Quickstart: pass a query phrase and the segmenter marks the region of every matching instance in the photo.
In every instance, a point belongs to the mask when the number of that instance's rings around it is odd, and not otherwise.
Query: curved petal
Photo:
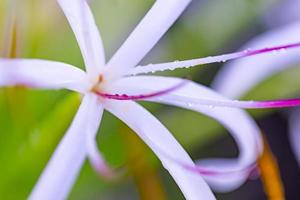
[[[88,82],[85,73],[80,69],[67,64],[52,61],[33,59],[4,59],[0,58],[0,86],[7,86],[22,85],[35,88],[58,89],[64,88],[80,92],[85,92],[88,88]]]
[[[168,170],[175,180],[182,191],[187,200],[195,200],[204,199],[206,200],[215,199],[212,193],[209,188],[200,176],[195,176],[195,174],[189,170],[186,169],[181,166],[176,164],[167,157],[165,155],[161,150],[169,154],[174,155],[183,162],[193,166],[194,164],[189,156],[166,128],[152,115],[143,108],[137,104],[131,101],[124,102],[116,101],[108,101],[105,105],[106,109],[123,121],[141,137],[150,148],[154,151],[161,161],[164,167]]]
[[[121,75],[125,72],[130,68],[138,64],[142,59],[153,47],[163,35],[170,27],[185,9],[191,0],[157,0],[139,24],[131,34],[120,48],[111,59],[107,65],[111,68],[115,69],[111,76],[117,76],[113,74]]]
[[[116,93],[112,94],[110,93],[94,91],[96,92],[94,93],[103,98],[123,101],[130,100],[136,100],[134,101],[143,100],[148,100],[153,98],[157,98],[161,96],[165,96],[164,98],[171,98],[172,101],[185,102],[189,107],[198,106],[223,107],[241,108],[250,109],[259,109],[274,108],[278,108],[295,107],[300,106],[300,98],[288,99],[271,100],[259,101],[248,100],[244,101],[225,99],[211,98],[200,96],[196,97],[188,96],[181,95],[173,92],[184,86],[191,81],[185,80],[180,80],[175,85],[164,88],[160,90],[152,91],[148,93],[142,93],[146,91],[143,89],[139,89],[141,93],[137,93],[138,89],[138,86],[134,94],[129,94],[127,90],[123,91],[118,91],[124,93]],[[166,97],[166,93],[169,94],[169,97]]]
[[[283,25],[288,24],[292,22],[299,21],[300,17],[299,9],[300,7],[300,1],[296,0],[285,0],[283,1],[279,1],[274,4],[275,5],[270,8],[272,9],[267,10],[266,14],[264,16],[264,20],[265,24],[269,27],[275,27],[279,25]]]
[[[46,200],[59,199],[66,199],[67,196],[74,183],[84,161],[87,155],[86,138],[86,134],[90,134],[94,135],[96,134],[100,123],[103,110],[102,106],[98,102],[98,98],[93,95],[86,95],[83,100],[77,113],[69,129],[56,149],[45,169],[40,177],[29,198],[31,200],[38,200],[42,199]]]
[[[293,111],[290,117],[289,122],[289,137],[291,145],[292,148],[298,162],[298,163],[300,167],[300,147],[299,143],[300,139],[300,109]]]
[[[96,77],[105,63],[105,56],[102,41],[100,36],[99,31],[95,23],[94,18],[88,4],[85,0],[58,0],[59,4],[67,18],[73,31],[75,35],[83,56],[87,70],[88,74],[92,76]]]
[[[95,134],[93,132],[89,132],[91,133],[87,135],[87,149],[88,157],[92,166],[97,173],[102,177],[109,179],[111,179],[117,175],[115,171],[108,165],[105,159],[101,153],[97,145]]]
[[[258,55],[254,57],[234,61],[224,66],[217,75],[214,81],[213,87],[218,91],[226,96],[234,98],[240,97],[262,80],[276,73],[294,65],[295,64],[300,62],[300,48],[296,48],[284,53],[276,55],[272,54]],[[299,22],[282,27],[278,28],[269,32],[265,33],[260,36],[256,37],[246,44],[244,48],[257,48],[262,47],[268,45],[279,45],[287,43],[296,42],[300,42],[300,23]]]
[[[262,149],[262,142],[260,137],[259,130],[254,121],[242,110],[233,108],[215,107],[200,104],[194,105],[189,104],[189,98],[206,98],[218,100],[225,100],[227,99],[209,89],[193,82],[189,82],[182,87],[170,93],[154,98],[148,99],[148,101],[160,102],[181,107],[203,113],[217,120],[229,130],[237,143],[240,151],[238,159],[227,159],[203,161],[207,170],[216,171],[214,170],[225,172],[223,176],[210,176],[208,175],[204,177],[215,190],[222,191],[227,191],[235,189],[237,187],[247,179],[248,175],[247,173],[239,173],[233,174],[228,172],[237,171],[242,171],[255,163]],[[115,82],[111,87],[111,91],[116,92],[124,92],[128,94],[145,93],[159,90],[167,87],[171,87],[182,81],[182,79],[153,76],[138,76],[136,77],[129,77]],[[182,96],[181,100],[173,99],[174,96]],[[214,165],[215,162],[222,163],[222,165]]]

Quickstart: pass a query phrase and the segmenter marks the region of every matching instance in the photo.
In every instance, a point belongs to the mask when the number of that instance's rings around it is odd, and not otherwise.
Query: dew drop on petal
[[[188,107],[193,107],[193,104],[189,102],[187,104]]]
[[[281,50],[280,48],[280,53],[285,53],[287,51],[285,50],[287,49],[283,48]]]

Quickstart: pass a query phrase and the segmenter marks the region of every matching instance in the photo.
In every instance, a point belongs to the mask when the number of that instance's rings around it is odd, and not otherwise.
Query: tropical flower
[[[285,105],[286,101],[266,102],[240,102],[228,100],[206,87],[181,78],[152,76],[135,76],[139,74],[216,62],[223,62],[227,60],[300,46],[298,43],[256,50],[250,50],[213,57],[144,66],[136,66],[174,22],[191,0],[157,0],[140,23],[113,57],[106,64],[102,42],[87,2],[83,0],[58,0],[60,5],[64,12],[74,32],[84,60],[86,72],[67,64],[58,62],[34,59],[0,59],[0,86],[6,86],[23,85],[31,88],[50,89],[59,89],[64,88],[78,92],[83,95],[82,102],[70,127],[58,146],[28,199],[64,199],[68,194],[75,180],[86,157],[90,160],[93,167],[102,174],[108,175],[110,171],[97,147],[95,139],[104,109],[110,112],[123,121],[138,134],[155,153],[172,176],[182,191],[185,197],[190,200],[207,199],[214,199],[214,195],[201,177],[203,176],[213,189],[220,191],[227,191],[235,188],[245,181],[252,170],[257,157],[261,151],[261,140],[259,134],[259,130],[252,119],[242,110],[235,108],[228,109],[224,106],[239,107],[262,107],[279,105]],[[156,102],[177,106],[203,113],[217,120],[229,130],[236,141],[240,151],[238,159],[217,159],[201,161],[197,166],[168,130],[151,114],[133,100],[140,100]],[[290,105],[298,105],[299,101],[295,100]]]

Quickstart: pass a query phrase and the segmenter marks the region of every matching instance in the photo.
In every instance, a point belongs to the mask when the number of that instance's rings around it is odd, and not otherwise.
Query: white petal
[[[87,155],[86,138],[86,134],[96,134],[98,129],[103,111],[102,107],[99,103],[97,97],[92,95],[86,95],[83,100],[72,124],[60,143],[59,144],[42,174],[32,192],[29,198],[31,200],[42,200],[65,199],[70,191],[80,171],[82,165]]]
[[[187,200],[195,200],[204,199],[206,200],[215,199],[212,193],[209,188],[200,176],[196,175],[192,172],[186,169],[181,166],[176,164],[163,154],[166,153],[171,155],[175,155],[179,160],[190,165],[194,165],[193,161],[168,130],[152,115],[143,108],[137,104],[133,102],[129,101],[124,102],[116,101],[111,101],[105,105],[106,109],[126,123],[130,128],[134,130],[157,155],[166,169],[168,170],[175,180],[182,191]]]
[[[227,100],[208,88],[192,82],[190,82],[182,87],[172,92],[159,97],[148,99],[150,101],[160,102],[177,106],[203,113],[217,120],[229,130],[236,141],[240,151],[238,159],[218,160],[219,164],[222,160],[223,164],[219,166],[214,166],[215,159],[209,163],[209,161],[205,161],[208,168],[212,170],[217,169],[224,172],[229,171],[238,171],[246,168],[255,163],[258,156],[261,151],[262,145],[259,130],[254,121],[243,110],[232,108],[216,107],[212,107],[205,105],[189,105],[189,98],[205,98],[219,100]],[[159,91],[177,84],[183,80],[176,78],[170,78],[154,76],[137,76],[123,79],[115,82],[111,87],[111,92],[130,94],[143,94],[155,91]],[[239,176],[228,175],[226,177],[210,176],[205,177],[208,182],[215,190],[222,191],[226,191],[233,190],[246,180],[248,174],[243,174]],[[178,99],[173,99],[174,96],[178,96],[182,97],[180,102]]]
[[[289,137],[291,146],[298,162],[298,163],[300,167],[300,147],[299,143],[300,139],[300,109],[293,111],[291,117],[290,115],[289,126]]]
[[[96,136],[93,132],[89,132],[91,133],[87,135],[87,149],[88,157],[92,166],[94,169],[100,176],[105,178],[110,179],[116,176],[116,174],[114,170],[108,165],[105,159],[99,149],[96,140]]]
[[[293,22],[299,21],[300,19],[300,15],[299,11],[300,5],[300,1],[298,0],[286,0],[282,1],[278,1],[275,5],[271,7],[271,9],[267,11],[264,17],[264,20],[268,27],[275,27],[279,25],[284,25]]]
[[[295,64],[300,62],[300,49],[296,48],[281,54],[270,54],[258,55],[254,57],[234,61],[224,66],[221,70],[216,77],[213,85],[215,89],[226,96],[234,98],[240,97],[261,81],[270,76],[285,69],[294,65]],[[245,45],[242,49],[249,48],[258,48],[266,46],[275,45],[279,45],[287,43],[298,42],[300,41],[300,22],[293,24],[278,28],[278,29],[265,33],[260,36],[256,37]]]
[[[86,75],[82,70],[73,66],[66,64],[58,62],[44,60],[32,59],[4,59],[0,58],[0,86],[7,86],[22,85],[35,88],[59,89],[64,88],[80,92],[85,92],[88,88],[88,83]]]
[[[295,43],[290,43],[277,46],[266,46],[262,48],[242,50],[242,51],[231,53],[221,55],[204,57],[205,58],[199,58],[188,60],[178,61],[163,63],[155,64],[151,64],[144,66],[138,66],[135,68],[129,70],[126,74],[127,75],[135,75],[142,74],[151,73],[168,70],[173,70],[181,68],[187,68],[194,67],[200,65],[215,63],[222,62],[226,62],[232,60],[241,58],[248,57],[256,56],[260,54],[268,54],[273,53],[273,57],[275,53],[281,53],[287,50],[300,47],[300,43],[299,41]]]
[[[105,62],[105,58],[103,46],[101,38],[97,27],[95,23],[94,18],[88,4],[85,0],[58,0],[59,4],[64,12],[75,35],[79,45],[84,59],[88,74],[92,76],[97,76],[101,68],[104,67]]]
[[[111,59],[108,64],[108,67],[115,68],[114,73],[122,74],[132,67],[138,64],[142,59],[153,47],[179,16],[190,2],[192,0],[157,0],[152,7],[139,24],[116,53]]]

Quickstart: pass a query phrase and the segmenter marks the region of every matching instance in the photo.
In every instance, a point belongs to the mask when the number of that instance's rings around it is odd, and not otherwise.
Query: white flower
[[[55,151],[52,157],[28,199],[64,199],[68,194],[75,180],[86,157],[90,159],[92,166],[103,174],[107,174],[109,170],[96,145],[95,138],[104,109],[110,112],[123,121],[138,134],[155,153],[175,180],[186,198],[190,200],[207,199],[214,199],[214,196],[202,177],[216,190],[221,191],[233,190],[246,180],[261,150],[261,140],[259,134],[259,130],[252,119],[242,110],[235,108],[228,109],[223,106],[240,107],[265,107],[270,102],[238,102],[229,100],[207,88],[196,83],[178,78],[151,76],[134,76],[138,74],[216,62],[288,48],[298,47],[299,43],[258,50],[250,50],[219,56],[192,60],[135,67],[157,42],[179,16],[191,0],[157,0],[153,6],[140,23],[113,57],[106,64],[102,42],[91,12],[86,1],[82,0],[58,0],[75,34],[82,53],[86,69],[86,73],[78,68],[60,62],[32,59],[0,59],[0,86],[24,85],[31,88],[54,89],[64,88],[79,92],[84,96],[79,109],[69,129]],[[152,115],[133,100],[141,100],[158,102],[181,107],[205,114],[217,120],[229,130],[236,141],[240,151],[238,159],[217,159],[201,161],[199,165],[195,165],[190,157],[167,129]]]

